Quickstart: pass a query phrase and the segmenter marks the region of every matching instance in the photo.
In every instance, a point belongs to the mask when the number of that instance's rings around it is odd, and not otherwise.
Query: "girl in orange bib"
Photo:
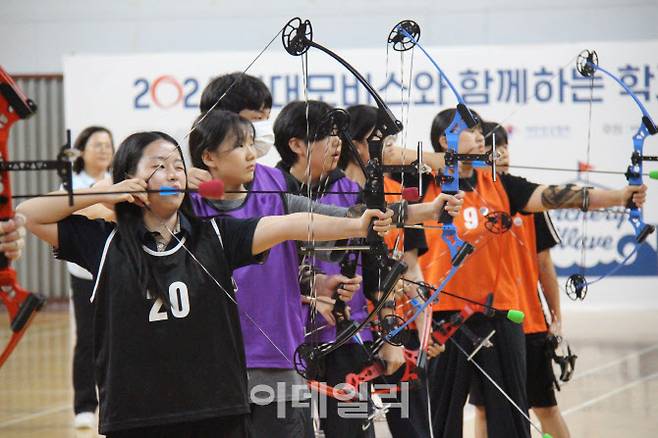
[[[640,208],[646,198],[646,186],[627,186],[617,190],[594,189],[570,185],[549,186],[532,183],[523,178],[507,174],[498,174],[495,182],[490,171],[473,168],[468,162],[462,162],[459,171],[459,188],[466,193],[461,212],[454,220],[459,236],[476,248],[442,290],[483,303],[488,294],[493,293],[495,307],[505,310],[519,308],[521,297],[515,275],[520,269],[518,258],[509,250],[515,238],[507,229],[512,217],[520,212],[539,212],[553,209],[576,208],[584,210],[622,206],[632,199]],[[529,424],[491,383],[485,380],[454,344],[449,342],[444,353],[432,360],[430,367],[431,402],[434,437],[462,437],[463,409],[473,377],[480,380],[486,409],[488,438],[530,437]],[[502,318],[489,319],[476,314],[467,321],[466,326],[478,336],[484,337],[496,331],[491,340],[494,346],[480,350],[474,359],[527,414],[525,340],[522,327]],[[439,286],[450,269],[450,254],[441,237],[441,229],[426,230],[429,251],[421,257],[420,264],[427,282]],[[432,145],[437,153],[447,150],[446,130],[455,116],[455,109],[441,111],[433,120],[431,132]],[[481,154],[485,152],[484,138],[480,126],[460,131],[458,150],[459,154]],[[435,319],[441,319],[465,307],[463,301],[441,293],[433,308]],[[431,201],[440,193],[440,180],[435,178],[428,182],[424,202]],[[452,339],[468,351],[473,349],[472,340],[461,329]]]

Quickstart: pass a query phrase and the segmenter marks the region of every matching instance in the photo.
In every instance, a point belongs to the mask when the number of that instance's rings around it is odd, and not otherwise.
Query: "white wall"
[[[658,1],[654,0],[488,0],[451,2],[444,0],[285,0],[271,2],[252,0],[229,1],[223,0],[0,0],[0,62],[10,73],[62,73],[62,55],[74,53],[95,53],[99,54],[144,52],[258,50],[293,16],[311,19],[315,28],[323,37],[322,43],[333,48],[348,48],[385,46],[386,31],[401,19],[411,18],[419,21],[423,30],[422,41],[428,46],[640,40],[658,39]]]

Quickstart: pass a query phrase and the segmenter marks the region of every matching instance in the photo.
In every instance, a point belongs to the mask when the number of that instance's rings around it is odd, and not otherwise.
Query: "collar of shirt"
[[[92,186],[99,181],[97,181],[83,170],[79,173],[73,173],[72,176],[73,189],[87,188]],[[107,178],[112,175],[107,171],[102,178]],[[60,190],[63,190],[63,186],[60,186]]]
[[[284,172],[284,176],[288,185],[289,190],[295,194],[303,196],[307,196],[308,192],[308,188],[306,184],[300,181],[290,173],[291,166],[281,161],[275,167]],[[320,181],[311,188],[312,198],[316,198],[320,192],[325,190],[338,180],[346,176],[341,168],[335,168]]]
[[[179,240],[186,236],[191,236],[192,232],[192,228],[191,223],[187,217],[183,214],[179,212],[178,220],[173,232],[177,239],[171,238],[166,246],[165,246],[163,237],[160,232],[148,230],[142,222],[138,228],[138,236],[141,242],[150,249],[156,251],[165,251],[175,246]]]
[[[459,178],[459,185],[460,189],[466,192],[470,192],[474,191],[476,186],[477,186],[477,170],[474,169],[473,173],[470,177],[466,178]]]

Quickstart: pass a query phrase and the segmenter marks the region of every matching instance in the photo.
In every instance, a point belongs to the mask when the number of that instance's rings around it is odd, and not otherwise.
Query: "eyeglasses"
[[[113,150],[112,144],[108,143],[91,143],[93,144],[89,144],[84,148],[88,148],[95,151],[109,150]]]

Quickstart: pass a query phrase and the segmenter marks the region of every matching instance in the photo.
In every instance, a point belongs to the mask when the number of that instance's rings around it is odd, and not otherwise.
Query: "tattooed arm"
[[[538,212],[556,209],[580,209],[584,211],[620,206],[625,206],[631,198],[640,209],[645,202],[647,189],[646,185],[638,186],[626,186],[620,189],[614,190],[590,188],[573,184],[565,185],[540,185],[535,189],[523,210],[527,212]]]

